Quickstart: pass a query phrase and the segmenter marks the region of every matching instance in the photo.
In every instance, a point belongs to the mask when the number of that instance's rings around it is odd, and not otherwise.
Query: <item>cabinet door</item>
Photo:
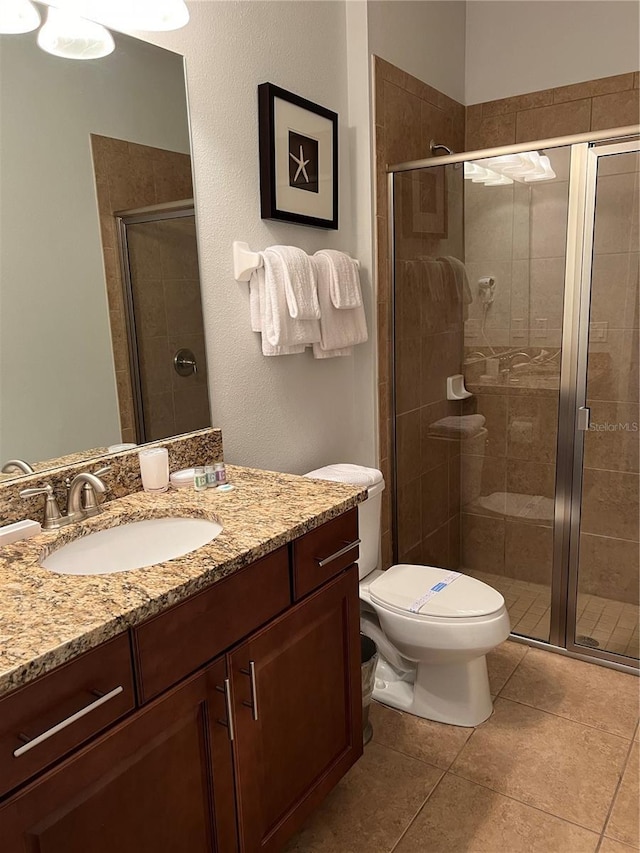
[[[2,850],[11,853],[161,853],[226,853],[237,849],[231,747],[227,728],[216,721],[226,723],[225,696],[215,688],[223,686],[226,673],[224,660],[219,661],[130,717],[10,799],[0,809],[0,834]]]
[[[230,656],[236,724],[235,757],[239,826],[242,851],[278,851],[362,753],[358,578],[356,565],[352,567],[238,647]]]

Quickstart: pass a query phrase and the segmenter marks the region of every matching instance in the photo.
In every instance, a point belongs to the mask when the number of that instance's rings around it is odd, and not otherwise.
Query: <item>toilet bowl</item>
[[[492,708],[485,654],[510,636],[510,623],[504,600],[500,593],[486,584],[457,571],[420,565],[400,564],[380,571],[380,523],[381,499],[384,483],[381,471],[343,463],[315,470],[304,476],[350,483],[368,488],[368,499],[358,507],[361,545],[359,565],[361,612],[361,631],[377,643],[379,655],[373,697],[380,702],[421,717],[459,726],[476,726],[490,716]]]

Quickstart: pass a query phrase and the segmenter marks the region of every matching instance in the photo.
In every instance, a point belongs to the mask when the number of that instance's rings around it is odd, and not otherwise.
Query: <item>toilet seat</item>
[[[434,567],[408,564],[398,564],[383,572],[371,582],[368,590],[371,602],[376,607],[420,621],[479,620],[497,613],[505,607],[504,598],[499,592],[486,584],[469,576]],[[418,610],[410,610],[413,605]]]

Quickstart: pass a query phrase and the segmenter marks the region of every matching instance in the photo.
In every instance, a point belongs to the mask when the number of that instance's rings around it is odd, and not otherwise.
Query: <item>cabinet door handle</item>
[[[250,684],[251,698],[249,702],[243,699],[243,705],[252,709],[252,717],[256,722],[258,719],[257,692],[255,668],[255,661],[249,661],[249,670],[245,669],[240,669],[240,672],[250,678]]]
[[[15,758],[19,757],[80,719],[123,692],[124,688],[119,686],[109,692],[100,696],[96,700],[39,735],[31,739],[12,753]]]
[[[359,546],[361,540],[358,538],[352,542],[348,543],[341,549],[326,558],[315,558],[321,568],[323,567]]]
[[[226,709],[227,721],[219,719],[216,721],[222,725],[228,728],[229,741],[234,741],[235,733],[233,718],[233,714],[230,691],[230,682],[229,678],[225,678],[223,687],[216,686],[216,691],[224,693]]]

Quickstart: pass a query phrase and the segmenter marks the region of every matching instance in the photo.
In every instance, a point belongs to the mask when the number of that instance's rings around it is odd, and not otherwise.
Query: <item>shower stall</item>
[[[195,216],[193,199],[179,201],[117,213],[118,240],[124,299],[130,383],[137,443],[160,439],[210,426],[210,416]]]
[[[391,268],[393,303],[393,450],[394,560],[458,569],[485,581],[504,594],[515,637],[621,668],[638,669],[638,623],[640,576],[639,433],[639,362],[640,144],[637,127],[402,163],[389,169]]]

